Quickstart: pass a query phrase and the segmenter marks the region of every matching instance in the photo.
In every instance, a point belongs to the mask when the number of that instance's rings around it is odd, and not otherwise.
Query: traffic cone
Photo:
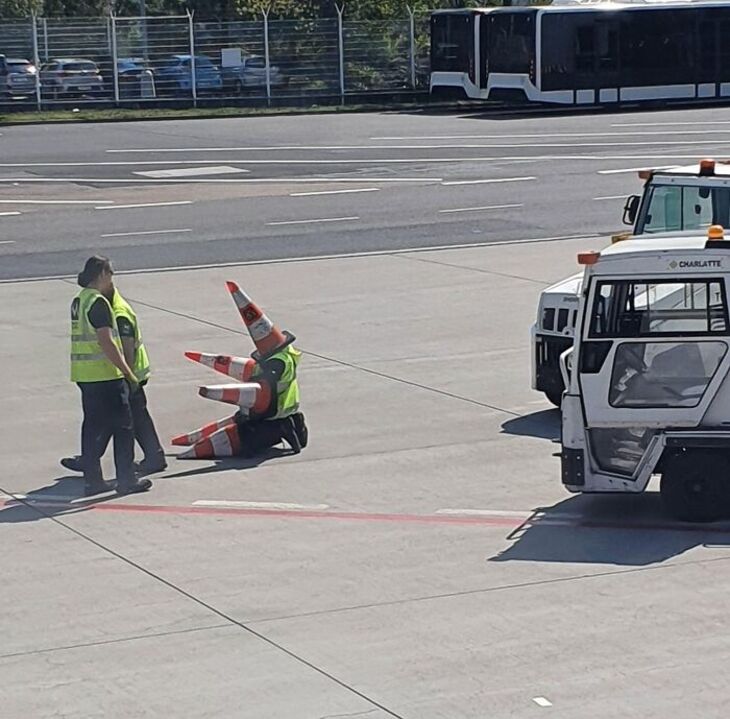
[[[217,431],[234,422],[234,417],[227,417],[216,422],[210,423],[192,432],[174,437],[171,441],[172,445],[177,446],[191,446],[215,433]]]
[[[211,435],[197,442],[189,449],[177,456],[178,459],[207,459],[236,456],[240,452],[241,444],[236,423],[230,423]]]
[[[248,382],[251,378],[257,363],[253,359],[234,356],[222,355],[216,355],[189,351],[184,353],[188,359],[201,364],[215,371],[243,382]]]
[[[264,359],[294,342],[296,338],[290,332],[279,330],[254,302],[245,294],[235,282],[227,281],[227,287],[235,302],[242,318],[257,349],[252,356],[257,361]]]
[[[200,386],[198,394],[202,397],[228,404],[236,405],[242,409],[261,413],[268,408],[272,399],[271,388],[268,382],[261,383],[250,383]]]

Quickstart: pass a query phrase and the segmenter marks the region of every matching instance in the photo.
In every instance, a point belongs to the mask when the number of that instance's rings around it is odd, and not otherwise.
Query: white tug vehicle
[[[574,346],[561,354],[560,364],[567,387],[562,403],[562,482],[569,491],[579,493],[641,493],[654,475],[661,475],[661,495],[668,512],[678,520],[709,521],[730,515],[730,319],[727,308],[730,289],[730,244],[717,224],[701,233],[666,235],[651,242],[641,239],[627,239],[598,252],[580,253],[577,258],[584,270],[577,307]]]
[[[624,207],[623,222],[633,227],[631,232],[616,235],[611,239],[616,243],[631,237],[654,241],[671,234],[704,231],[714,223],[730,228],[730,164],[703,159],[699,164],[668,169],[640,171],[639,176],[645,182],[642,195],[633,195],[628,198]],[[579,273],[545,289],[540,297],[536,321],[531,330],[531,352],[532,360],[531,387],[544,393],[553,404],[560,406],[565,384],[560,371],[559,360],[561,354],[572,346],[583,274]]]

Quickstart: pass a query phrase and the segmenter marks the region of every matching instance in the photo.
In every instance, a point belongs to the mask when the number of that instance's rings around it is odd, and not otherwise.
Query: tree
[[[34,13],[41,13],[43,6],[43,0],[0,0],[0,19],[21,18],[28,17]]]

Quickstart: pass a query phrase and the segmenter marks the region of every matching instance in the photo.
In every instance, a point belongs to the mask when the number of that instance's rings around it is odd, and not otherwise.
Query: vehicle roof
[[[6,60],[7,63],[12,64],[25,63],[30,64],[30,61],[26,59],[22,58],[17,58],[7,57]]]
[[[47,63],[68,63],[87,62],[91,63],[96,64],[93,60],[86,58],[70,58],[51,58]]]
[[[698,163],[691,165],[667,168],[663,168],[652,171],[653,176],[663,177],[664,176],[677,176],[675,175],[700,177],[700,165]],[[710,179],[714,176],[730,176],[730,163],[723,161],[716,161],[714,175],[703,175],[701,179]]]
[[[701,233],[688,234],[666,235],[656,236],[650,241],[640,237],[620,241],[601,251],[601,257],[608,257],[639,253],[673,251],[685,251],[704,250],[708,240],[706,233]]]

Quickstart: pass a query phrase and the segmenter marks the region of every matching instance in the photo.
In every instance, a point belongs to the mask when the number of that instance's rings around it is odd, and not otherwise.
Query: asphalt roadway
[[[730,525],[687,526],[665,519],[655,490],[638,497],[569,497],[559,484],[559,414],[529,388],[529,330],[541,288],[575,271],[575,252],[605,245],[603,234],[619,229],[622,198],[640,188],[635,169],[727,154],[730,122],[717,110],[530,118],[401,114],[0,128],[0,368],[2,473],[0,477],[0,714],[4,717],[229,717],[249,719],[319,719],[341,717],[432,719],[639,717],[725,718],[728,702]],[[220,378],[183,358],[185,349],[246,355],[252,348],[223,283],[235,279],[285,328],[299,337],[303,407],[311,427],[311,445],[298,457],[279,449],[256,461],[176,461],[142,497],[81,499],[80,480],[58,468],[58,459],[77,450],[80,413],[77,391],[67,380],[67,312],[79,263],[96,250],[109,254],[121,272],[117,284],[137,308],[155,369],[148,396],[162,437],[168,438],[222,416],[226,410],[196,396],[197,386]]]

